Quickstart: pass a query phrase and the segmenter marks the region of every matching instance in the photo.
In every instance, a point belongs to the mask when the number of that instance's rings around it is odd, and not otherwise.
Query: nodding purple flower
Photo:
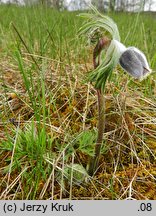
[[[148,63],[146,58],[144,54],[138,49],[134,47],[130,47],[126,49],[125,50],[121,55],[119,59],[119,62],[122,68],[132,76],[137,79],[140,80],[142,80],[148,76],[151,72],[151,70]]]
[[[92,84],[93,82],[96,89],[101,89],[104,93],[105,85],[107,80],[111,75],[115,67],[120,64],[123,69],[133,77],[141,81],[145,78],[152,72],[145,56],[140,50],[134,47],[130,47],[126,48],[120,41],[120,37],[117,25],[112,19],[99,13],[92,5],[91,7],[95,14],[81,14],[80,16],[88,19],[88,21],[80,28],[79,33],[82,34],[86,34],[90,36],[99,31],[101,32],[101,35],[106,32],[110,32],[109,33],[111,37],[109,38],[106,36],[98,40],[98,42],[94,50],[93,57],[94,68],[89,75],[88,79]]]
[[[114,40],[115,46],[117,47],[119,59],[119,63],[123,69],[136,79],[141,80],[142,80],[148,76],[152,71],[150,68],[146,58],[143,52],[142,52],[138,49],[135,47],[130,47],[126,48],[122,43],[116,40]]]

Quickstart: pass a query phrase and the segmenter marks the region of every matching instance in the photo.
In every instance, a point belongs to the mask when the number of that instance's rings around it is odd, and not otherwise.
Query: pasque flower
[[[118,41],[114,40],[115,43],[118,48],[120,55],[119,59],[119,63],[124,70],[130,74],[130,75],[139,80],[142,80],[148,76],[152,71],[150,68],[148,63],[146,57],[143,52],[138,49],[139,48],[134,47],[130,47],[126,48],[123,44]]]
[[[88,76],[88,80],[93,83],[95,88],[97,92],[98,104],[98,134],[96,143],[95,148],[95,153],[93,158],[91,158],[88,171],[89,175],[93,175],[98,167],[100,152],[103,140],[103,135],[105,127],[104,123],[105,121],[105,101],[104,96],[105,86],[107,79],[111,77],[112,72],[119,63],[123,69],[136,79],[142,80],[148,75],[150,74],[151,70],[149,66],[146,58],[144,54],[138,49],[134,47],[130,47],[126,48],[120,41],[120,37],[117,25],[116,25],[112,19],[99,13],[95,7],[91,6],[91,7],[95,14],[80,14],[80,16],[88,19],[86,23],[80,28],[80,34],[86,34],[90,37],[92,34],[97,32],[97,30],[101,32],[103,36],[99,38],[95,47],[93,51],[93,62],[94,70],[92,70]],[[107,37],[103,37],[107,34]],[[104,56],[102,55],[104,51]]]
[[[137,48],[135,47],[130,47],[126,48],[120,41],[120,37],[119,32],[117,26],[112,19],[99,13],[93,6],[92,8],[95,14],[80,14],[81,17],[84,17],[88,19],[88,22],[81,27],[80,32],[81,34],[85,34],[90,35],[98,30],[103,31],[104,33],[108,32],[110,36],[110,42],[108,47],[108,43],[104,44],[103,45],[103,50],[105,50],[105,53],[104,58],[101,54],[101,50],[99,55],[97,55],[100,60],[98,58],[99,65],[92,71],[91,72],[89,76],[89,80],[93,83],[96,89],[100,89],[104,91],[106,81],[110,77],[114,69],[119,63],[123,69],[129,74],[136,79],[141,80],[142,80],[148,76],[151,72],[149,65],[145,56],[144,53]],[[102,39],[99,39],[100,44]]]
[[[152,71],[150,68],[146,58],[143,52],[142,52],[138,49],[134,47],[129,47],[124,51],[119,59],[119,62],[123,69],[129,73],[132,76],[137,79],[142,80],[148,76]]]

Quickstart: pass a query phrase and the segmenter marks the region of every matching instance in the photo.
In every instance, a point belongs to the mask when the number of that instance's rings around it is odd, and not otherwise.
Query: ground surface
[[[132,79],[118,67],[113,73],[111,81],[108,82],[105,96],[106,106],[106,114],[104,140],[100,160],[100,165],[95,176],[91,177],[87,176],[86,171],[90,156],[93,156],[93,147],[96,141],[97,131],[97,99],[94,87],[84,81],[89,70],[93,69],[92,62],[92,53],[93,45],[86,44],[85,40],[76,37],[77,31],[83,21],[73,13],[63,12],[61,13],[41,8],[21,8],[0,6],[0,13],[3,18],[0,28],[0,105],[0,198],[5,199],[59,199],[63,198],[70,199],[156,199],[156,102],[155,98],[156,90],[154,74],[141,83]],[[156,22],[155,14],[138,15],[114,14],[112,16],[119,26],[122,39],[127,45],[135,45],[145,52],[149,59],[151,67],[154,71],[156,66],[155,40],[154,36],[156,32],[153,27]]]

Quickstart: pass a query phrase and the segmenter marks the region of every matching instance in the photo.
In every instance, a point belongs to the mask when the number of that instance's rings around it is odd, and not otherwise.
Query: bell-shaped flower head
[[[151,72],[151,70],[149,66],[146,58],[144,54],[138,49],[134,47],[129,47],[123,52],[119,60],[119,62],[123,69],[130,74],[130,75],[139,80],[142,80],[148,76]]]

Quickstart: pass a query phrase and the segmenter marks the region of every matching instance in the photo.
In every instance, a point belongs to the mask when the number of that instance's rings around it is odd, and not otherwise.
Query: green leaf
[[[104,61],[103,59],[101,59],[101,63],[97,68],[90,72],[89,77],[89,81],[93,83],[95,83],[95,88],[100,89],[103,91],[104,91],[105,85],[108,78],[109,77],[111,76],[113,70],[116,66],[118,63],[120,56],[120,50],[119,50],[117,45],[114,40],[112,40],[110,45],[106,53]]]
[[[107,51],[106,50],[105,58],[100,60],[100,64],[97,68],[90,72],[88,79],[90,82],[94,83],[96,89],[101,89],[101,91],[104,91],[106,82],[107,80],[111,75],[114,68],[118,63],[120,56],[120,51],[118,45],[115,41],[120,41],[120,37],[117,25],[116,24],[112,19],[98,12],[96,8],[92,6],[91,5],[91,9],[93,10],[93,13],[91,14],[84,13],[79,15],[79,16],[87,19],[87,21],[79,30],[79,35],[83,35],[85,34],[90,37],[92,35],[98,30],[102,32],[104,34],[109,33],[112,39],[112,40]]]
[[[120,37],[119,33],[118,28],[115,22],[109,17],[99,13],[93,6],[91,7],[94,13],[92,14],[83,13],[79,15],[81,17],[87,19],[87,21],[79,30],[79,35],[88,34],[88,35],[92,34],[98,29],[99,29],[104,32],[107,31],[109,32],[112,38],[112,39],[116,39],[116,40],[120,41]]]

